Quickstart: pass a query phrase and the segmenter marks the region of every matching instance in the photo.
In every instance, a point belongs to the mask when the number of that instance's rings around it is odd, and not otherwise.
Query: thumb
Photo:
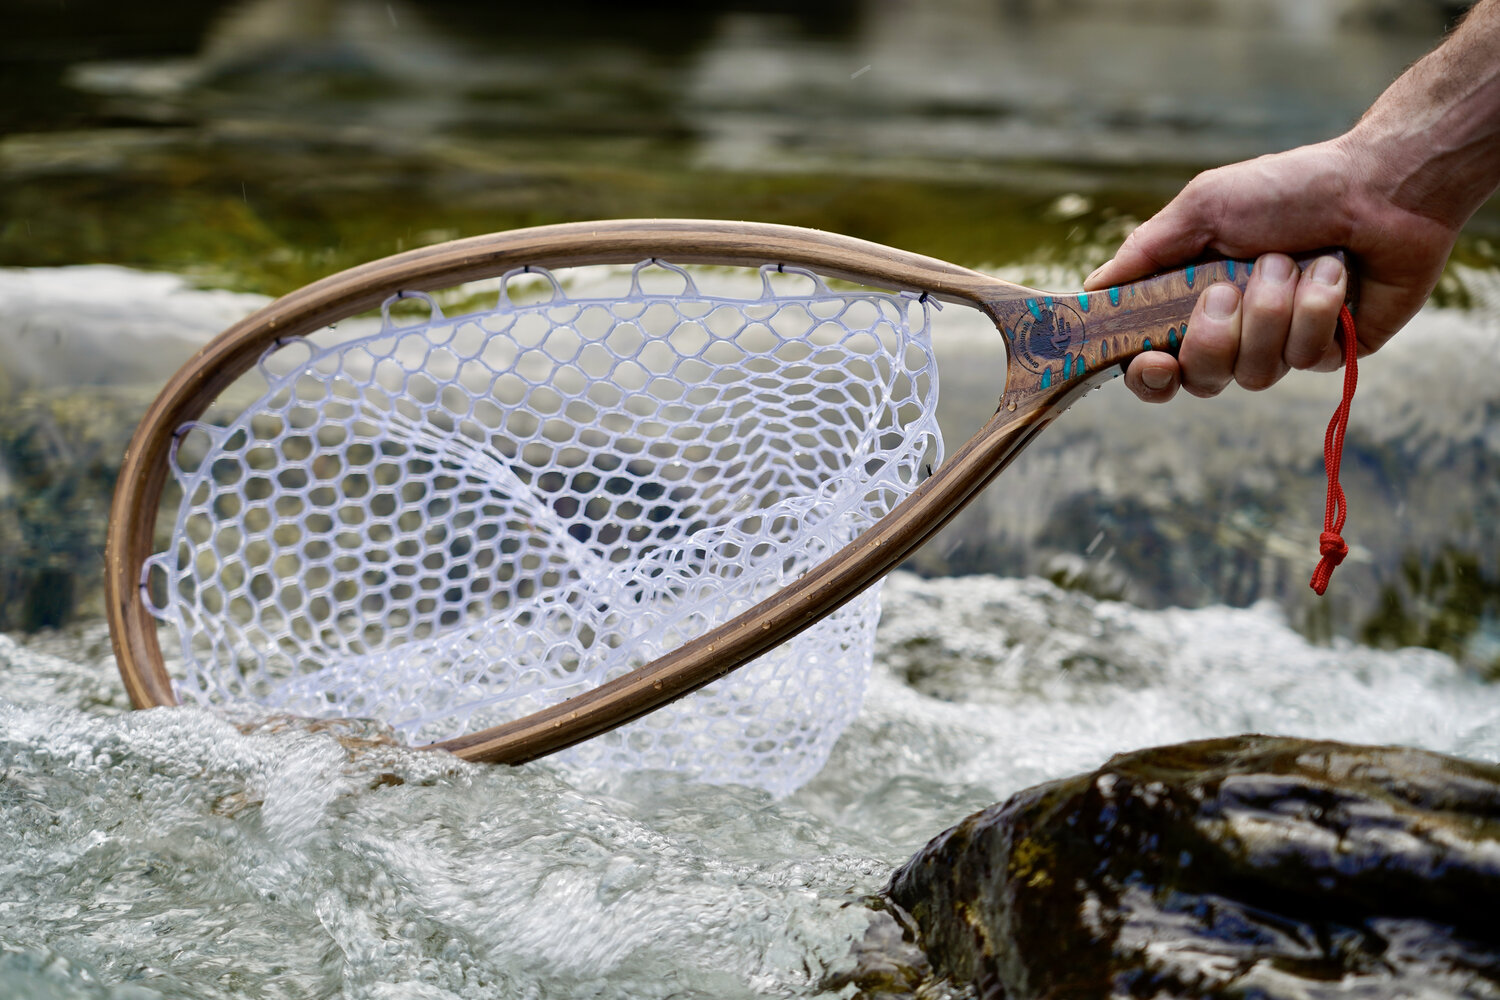
[[[1129,234],[1113,258],[1089,275],[1083,286],[1085,290],[1092,291],[1139,279],[1196,260],[1210,244],[1213,234],[1200,211],[1190,187],[1154,216]]]

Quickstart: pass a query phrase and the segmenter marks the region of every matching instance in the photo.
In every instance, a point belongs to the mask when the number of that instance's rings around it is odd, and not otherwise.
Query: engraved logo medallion
[[[1063,377],[1070,377],[1075,358],[1080,360],[1085,342],[1085,325],[1082,317],[1073,306],[1055,300],[1027,300],[1028,310],[1016,325],[1014,333],[1014,344],[1019,361],[1029,371],[1040,375],[1061,361],[1067,369]]]

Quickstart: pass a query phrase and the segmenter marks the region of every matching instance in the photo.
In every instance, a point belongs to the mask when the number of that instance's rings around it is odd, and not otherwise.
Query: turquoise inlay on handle
[[[1081,308],[1084,312],[1088,312],[1090,309],[1090,297],[1088,293],[1081,292],[1077,296]]]
[[[1247,277],[1253,274],[1254,261],[1247,260],[1245,263],[1245,272]]]
[[[1143,340],[1143,349],[1149,352],[1152,348],[1149,338]]]
[[[1111,287],[1108,291],[1109,298],[1112,305],[1117,306],[1120,304],[1121,292],[1119,287]]]
[[[1169,346],[1174,349],[1178,348],[1179,340],[1178,331],[1176,327],[1171,327],[1168,332],[1168,338]]]
[[[1063,368],[1063,380],[1067,380],[1073,377],[1073,356],[1070,354],[1065,354]]]
[[[1193,287],[1195,281],[1196,267],[1192,265],[1188,265],[1185,270],[1186,280],[1189,287]]]
[[[1042,373],[1039,385],[1043,389],[1051,387],[1051,368],[1049,367]]]
[[[1026,304],[1033,317],[1040,321],[1042,318],[1040,307],[1035,299],[1027,299]]]
[[[1226,260],[1227,275],[1229,280],[1233,281],[1235,278],[1236,262],[1233,260]]]

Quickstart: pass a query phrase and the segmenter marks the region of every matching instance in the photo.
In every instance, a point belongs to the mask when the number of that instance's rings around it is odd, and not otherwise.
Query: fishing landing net
[[[630,282],[623,294],[592,296],[535,267],[505,275],[495,307],[447,319],[426,294],[427,318],[402,325],[388,300],[379,327],[326,344],[311,338],[276,344],[258,365],[264,391],[233,415],[183,426],[172,466],[182,494],[169,546],[148,560],[153,615],[176,631],[182,660],[178,696],[207,705],[321,717],[382,719],[415,745],[516,719],[635,669],[775,593],[844,546],[901,501],[941,455],[928,303],[906,294],[833,290],[812,273],[791,268],[739,269],[734,292],[700,292],[707,274],[649,260],[615,276]],[[701,691],[565,753],[575,765],[682,770],[706,781],[747,783],[785,794],[814,775],[860,706],[871,661],[879,588],[872,588],[817,625]]]

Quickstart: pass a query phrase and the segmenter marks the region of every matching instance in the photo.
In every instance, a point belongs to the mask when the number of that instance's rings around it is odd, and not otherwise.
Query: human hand
[[[1337,246],[1345,249],[1360,281],[1358,324],[1360,355],[1376,351],[1417,312],[1435,285],[1462,223],[1432,218],[1400,203],[1400,165],[1383,162],[1355,131],[1338,139],[1208,171],[1193,179],[1174,200],[1127,238],[1115,257],[1088,277],[1084,289],[1099,290],[1192,262],[1207,254],[1258,260],[1243,294],[1225,282],[1210,287],[1199,297],[1178,356],[1149,351],[1131,360],[1125,384],[1142,400],[1164,403],[1181,388],[1199,397],[1215,396],[1233,381],[1250,390],[1267,389],[1292,369],[1333,370],[1342,363],[1334,331],[1348,280],[1336,257],[1320,257],[1300,273],[1287,254]]]

